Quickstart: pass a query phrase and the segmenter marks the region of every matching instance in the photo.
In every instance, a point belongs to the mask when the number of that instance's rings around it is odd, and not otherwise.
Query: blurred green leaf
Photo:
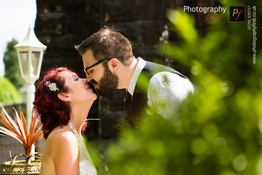
[[[15,87],[8,79],[4,77],[0,77],[0,103],[21,103],[22,101],[22,99],[20,95]]]

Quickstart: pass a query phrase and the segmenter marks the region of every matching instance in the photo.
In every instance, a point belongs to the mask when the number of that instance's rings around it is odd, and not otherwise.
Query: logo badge
[[[229,22],[246,22],[246,6],[229,6]]]

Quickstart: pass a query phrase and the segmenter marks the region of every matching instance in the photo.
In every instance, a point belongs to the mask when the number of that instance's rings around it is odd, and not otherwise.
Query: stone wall
[[[62,66],[66,65],[82,77],[84,77],[83,67],[81,58],[73,46],[79,44],[93,33],[99,30],[103,25],[114,26],[124,35],[130,40],[133,46],[133,52],[136,57],[140,56],[146,60],[154,61],[157,59],[167,62],[177,69],[180,69],[177,64],[168,59],[161,57],[156,50],[156,44],[161,40],[169,40],[176,41],[177,37],[175,33],[168,31],[167,25],[166,10],[169,8],[181,8],[187,4],[196,4],[200,2],[210,2],[205,0],[128,0],[41,0],[37,0],[37,16],[35,26],[35,32],[38,38],[43,44],[47,45],[47,49],[43,59],[42,72],[56,66]],[[97,138],[108,139],[115,138],[117,134],[117,124],[120,119],[129,120],[124,110],[124,106],[125,90],[118,90],[105,97],[99,97],[96,101],[91,110],[89,116],[91,118],[100,118],[100,121],[91,121],[89,127],[86,132],[89,138]]]

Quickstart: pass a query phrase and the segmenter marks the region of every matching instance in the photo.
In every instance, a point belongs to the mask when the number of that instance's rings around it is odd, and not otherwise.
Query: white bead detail
[[[44,84],[52,91],[59,91],[59,89],[57,87],[56,83],[50,83],[50,81],[48,81]]]

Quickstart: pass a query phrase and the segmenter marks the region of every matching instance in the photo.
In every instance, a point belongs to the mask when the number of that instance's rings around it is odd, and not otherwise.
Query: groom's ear
[[[108,66],[111,72],[116,73],[119,68],[120,63],[118,59],[114,58],[110,59],[108,62]]]
[[[70,102],[71,100],[70,96],[66,95],[68,94],[62,93],[58,93],[57,96],[60,100],[66,102]]]

